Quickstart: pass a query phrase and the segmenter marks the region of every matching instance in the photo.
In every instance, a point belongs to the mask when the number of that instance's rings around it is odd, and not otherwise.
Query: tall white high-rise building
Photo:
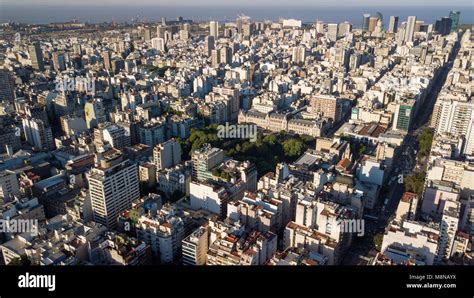
[[[416,16],[409,16],[407,19],[406,29],[405,30],[405,34],[404,38],[405,42],[409,42],[413,41],[414,34],[415,30],[416,22]]]
[[[152,48],[156,49],[156,50],[164,52],[165,50],[166,52],[165,42],[164,38],[151,38]]]
[[[447,99],[438,99],[434,107],[432,116],[431,125],[435,129],[437,133],[448,133],[457,138],[464,138],[465,144],[462,154],[474,154],[474,103],[470,102]]]
[[[316,20],[315,28],[317,33],[324,34],[327,30],[327,24],[326,24],[322,21],[318,20],[317,22]]]
[[[215,67],[219,66],[220,62],[220,55],[219,50],[215,49],[214,48],[211,52],[211,64],[214,68]]]
[[[182,241],[183,265],[206,265],[208,246],[209,248],[209,237],[208,228],[205,226],[201,226]]]
[[[451,255],[451,252],[455,238],[456,233],[458,229],[459,220],[460,214],[460,202],[447,201],[447,205],[449,202],[449,206],[445,206],[440,224],[439,250],[439,255],[438,253],[439,260],[445,259],[449,259]]]
[[[117,218],[121,212],[131,208],[132,201],[140,197],[138,174],[137,165],[127,160],[123,161],[123,155],[119,150],[111,149],[101,154],[99,163],[95,168],[91,169],[87,175],[89,183],[89,193],[91,200],[94,221],[102,224],[110,228],[116,227],[117,223]]]
[[[172,139],[158,145],[154,147],[153,154],[154,162],[158,170],[160,170],[175,166],[181,162],[181,146],[176,140]]]
[[[432,124],[436,131],[436,132],[441,133],[448,132],[454,135],[465,135],[469,129],[469,125],[474,117],[474,102],[464,102],[455,100],[443,99],[436,102],[433,113]]]
[[[102,139],[107,142],[113,147],[120,150],[126,147],[130,146],[131,141],[129,132],[122,127],[118,125],[107,125],[102,131]]]
[[[20,192],[18,180],[16,173],[12,171],[8,170],[0,172],[0,198],[9,198],[12,196],[20,194]]]
[[[330,41],[335,41],[337,40],[338,32],[338,24],[334,23],[335,24],[328,24],[327,37]]]
[[[301,46],[297,46],[299,47],[294,47],[292,51],[292,62],[297,63],[304,63],[306,56],[306,51],[305,47]]]
[[[338,27],[338,36],[341,37],[348,35],[352,30],[352,24],[348,22],[342,22],[344,23],[340,23]]]
[[[388,32],[392,33],[396,33],[398,30],[398,23],[399,17],[397,16],[391,16],[389,22]]]
[[[219,62],[228,65],[226,64],[230,64],[232,61],[232,50],[231,48],[227,46],[223,46],[219,51],[219,55],[220,57]]]
[[[55,148],[55,146],[51,128],[45,125],[42,120],[34,118],[26,118],[22,120],[22,122],[26,140],[30,145],[40,150],[51,150]]]
[[[217,39],[219,35],[219,25],[217,21],[210,21],[210,35],[216,38]]]

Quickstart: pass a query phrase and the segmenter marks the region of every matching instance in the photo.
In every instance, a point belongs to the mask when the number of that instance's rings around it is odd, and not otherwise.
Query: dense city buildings
[[[343,20],[305,22],[297,18],[261,21],[245,16],[192,20],[163,18],[158,22],[136,19],[126,23],[83,23],[79,21],[31,25],[12,23],[0,24],[0,220],[31,220],[37,227],[35,234],[0,230],[0,263],[5,265],[26,261],[34,265],[278,265],[473,265],[474,228],[474,106],[472,90],[474,37],[462,21],[460,11],[448,11],[432,23],[416,15],[364,13],[356,24]]]

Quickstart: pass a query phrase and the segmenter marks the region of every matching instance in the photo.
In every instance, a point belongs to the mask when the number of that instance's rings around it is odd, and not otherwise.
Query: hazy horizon
[[[474,14],[473,5],[464,0],[454,0],[448,4],[444,1],[437,0],[430,4],[430,9],[420,3],[425,1],[415,0],[411,1],[403,0],[380,3],[380,1],[366,0],[351,1],[343,6],[336,4],[329,5],[330,1],[309,2],[305,0],[293,1],[290,6],[287,1],[273,0],[269,6],[269,0],[252,1],[246,0],[236,3],[230,3],[225,1],[205,0],[197,4],[196,1],[182,0],[171,3],[166,1],[136,0],[132,2],[121,0],[111,2],[110,0],[89,0],[60,2],[56,0],[24,0],[17,2],[10,0],[0,0],[0,22],[44,23],[68,21],[74,19],[84,22],[94,23],[115,21],[128,22],[133,18],[139,17],[141,21],[153,22],[158,21],[163,17],[172,20],[179,16],[197,21],[203,21],[214,19],[222,21],[233,20],[240,14],[246,14],[254,20],[277,20],[281,18],[293,18],[308,22],[318,19],[328,22],[338,22],[349,21],[356,26],[360,25],[363,13],[373,13],[380,11],[384,16],[384,23],[388,22],[389,16],[394,15],[399,16],[401,21],[405,21],[407,16],[414,15],[428,23],[433,23],[438,19],[449,14],[449,10],[461,10],[460,24],[474,24]]]
[[[429,4],[431,6],[467,6],[465,7],[473,6],[472,0],[452,0],[447,3],[446,0],[384,0],[382,4],[380,0],[346,0],[342,3],[338,3],[332,0],[295,0],[291,2],[291,6],[303,6],[320,7],[325,6],[336,7],[359,6],[414,6]],[[59,5],[63,6],[86,5],[97,6],[106,5],[128,5],[132,6],[139,5],[156,5],[179,6],[195,5],[197,0],[136,0],[132,1],[128,0],[70,0],[66,1],[62,0],[2,0],[0,4],[14,5],[19,6],[26,5],[31,7],[33,5]],[[234,1],[216,0],[201,0],[197,3],[201,6],[203,5],[222,6],[262,6],[269,5],[288,6],[288,0],[240,0],[238,4]]]

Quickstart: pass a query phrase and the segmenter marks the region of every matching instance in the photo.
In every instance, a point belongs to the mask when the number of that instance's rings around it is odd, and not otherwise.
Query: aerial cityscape
[[[175,17],[157,15],[99,19],[101,11],[91,12],[97,20],[72,16],[59,20],[18,21],[12,8],[0,13],[0,241],[0,265],[261,265],[363,265],[473,265],[474,215],[474,43],[472,16],[468,12],[443,7],[442,15],[429,15],[432,11],[394,15],[388,7],[383,12],[369,9],[336,22],[325,19],[325,15],[280,17],[252,17],[238,10],[223,16],[180,16],[177,8]]]

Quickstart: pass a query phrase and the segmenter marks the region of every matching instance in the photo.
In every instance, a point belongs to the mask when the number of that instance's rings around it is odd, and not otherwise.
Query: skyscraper
[[[226,65],[231,63],[232,61],[232,50],[231,48],[227,46],[223,46],[220,50],[219,52],[220,58],[220,63],[226,64]]]
[[[191,24],[187,23],[184,23],[182,27],[183,29],[184,30],[190,33],[191,31]]]
[[[188,265],[205,265],[206,263],[207,257],[206,253],[208,248],[208,242],[209,238],[208,233],[208,227],[202,226],[196,230],[182,241],[183,260],[183,264]]]
[[[217,67],[220,63],[220,55],[219,50],[215,49],[214,48],[211,52],[211,64],[213,67]]]
[[[13,125],[8,125],[2,124],[4,125],[0,125],[0,153],[4,153],[6,150],[7,152],[11,149],[12,153],[18,151],[21,147],[21,143],[19,129],[18,127],[12,124]]]
[[[348,22],[342,22],[344,23],[340,23],[338,27],[338,36],[342,37],[347,35],[348,34],[352,31],[352,24]]]
[[[66,70],[66,63],[64,53],[60,52],[54,52],[53,55],[53,65],[55,70],[58,71],[62,71]]]
[[[156,50],[164,52],[165,50],[166,52],[165,42],[163,38],[154,38],[152,39],[151,40],[152,44],[152,48],[156,49]]]
[[[405,40],[405,37],[407,24],[406,22],[402,22],[399,26],[397,34],[397,41],[400,42]]]
[[[460,17],[460,11],[451,11],[449,15],[449,17],[452,21],[451,30],[451,32],[454,32],[458,30],[459,21]]]
[[[383,14],[380,12],[376,12],[375,15],[379,20],[383,21]]]
[[[404,38],[405,42],[409,42],[413,41],[414,34],[415,30],[416,20],[416,16],[409,16],[407,19],[406,29]]]
[[[163,38],[164,40],[165,36],[165,33],[167,29],[167,27],[162,25],[158,25],[160,26],[157,26],[157,38]]]
[[[417,20],[415,24],[415,27],[414,32],[422,32],[425,24],[424,25],[424,21],[420,20]]]
[[[123,161],[123,154],[118,150],[112,149],[98,155],[99,163],[95,168],[91,169],[87,175],[89,183],[89,193],[91,200],[94,221],[102,224],[110,228],[116,227],[117,223],[117,218],[120,213],[130,208],[132,201],[140,197],[138,174],[137,165],[127,160]]]
[[[389,22],[388,32],[392,33],[396,33],[398,29],[398,23],[399,17],[397,16],[391,16]]]
[[[322,34],[326,32],[327,30],[327,24],[326,24],[323,22],[319,20],[317,20],[315,25],[316,31],[317,33]]]
[[[73,51],[74,55],[81,56],[82,54],[82,49],[81,44],[77,43],[73,45]]]
[[[124,149],[126,147],[130,146],[130,136],[127,130],[121,126],[113,124],[114,125],[106,125],[106,127],[102,129],[102,140],[107,142],[108,143],[113,147],[120,150]]]
[[[438,243],[439,247],[439,253],[438,255],[439,259],[448,259],[450,258],[456,233],[458,229],[459,220],[460,216],[460,203],[456,202],[448,201],[443,212],[442,217],[440,224],[440,235]]]
[[[33,68],[37,70],[44,71],[44,62],[42,53],[40,45],[38,41],[35,42],[29,45],[28,49],[31,61],[31,64]]]
[[[462,153],[472,154],[470,153],[474,151],[474,102],[465,102],[447,99],[438,99],[433,109],[431,125],[435,129],[437,133],[449,133],[453,138],[465,140],[465,145],[463,148]]]
[[[110,70],[112,69],[112,65],[111,60],[112,60],[110,51],[107,50],[103,52],[102,55],[104,66],[106,70]]]
[[[306,55],[306,50],[304,46],[297,46],[299,47],[294,47],[292,51],[292,62],[297,63],[302,63],[305,61]]]
[[[335,24],[328,24],[327,38],[331,41],[335,41],[337,40],[338,30],[338,24],[334,23]]]
[[[242,32],[243,19],[239,17],[239,18],[236,19],[236,25],[237,33],[241,34]]]
[[[204,52],[207,56],[211,56],[212,52],[212,51],[215,47],[215,40],[214,36],[206,36],[205,41],[204,48]]]
[[[55,146],[53,137],[51,127],[47,127],[42,120],[33,118],[26,118],[22,120],[22,122],[26,140],[29,144],[39,150],[53,150]]]
[[[191,156],[192,164],[192,181],[205,181],[211,178],[212,176],[211,170],[223,161],[225,157],[224,151],[219,148],[214,148],[209,145],[211,144],[204,144],[201,148],[196,150],[192,152]]]
[[[365,14],[363,15],[362,28],[364,30],[368,30],[369,24],[370,14]]]
[[[53,100],[53,106],[55,115],[58,117],[62,116],[67,115],[73,111],[74,107],[74,103],[71,98],[70,94],[64,91],[62,91],[58,93],[58,95]]]
[[[451,32],[452,24],[452,19],[447,17],[444,17],[440,19],[442,20],[437,20],[435,24],[435,31],[442,35],[447,35]]]
[[[12,76],[8,70],[4,69],[0,69],[0,102],[2,101],[13,102],[15,97],[14,92],[14,81]]]
[[[176,165],[181,162],[181,146],[176,140],[172,139],[155,146],[153,152],[153,159],[157,169],[160,170],[168,168]]]
[[[219,32],[219,28],[218,30],[219,25],[217,21],[211,21],[210,24],[210,35],[216,38],[218,38]]]
[[[147,41],[151,40],[151,32],[150,28],[144,28],[144,40]]]
[[[17,174],[13,171],[8,170],[0,172],[0,197],[3,198],[9,198],[16,195],[20,195],[21,193],[19,187],[19,181],[17,177]]]
[[[369,18],[368,32],[369,31],[371,32],[375,31],[376,26],[379,19],[377,16],[373,16]]]
[[[381,37],[383,30],[383,23],[382,19],[379,18],[377,21],[376,27],[375,27],[373,32],[373,36],[376,36]]]

